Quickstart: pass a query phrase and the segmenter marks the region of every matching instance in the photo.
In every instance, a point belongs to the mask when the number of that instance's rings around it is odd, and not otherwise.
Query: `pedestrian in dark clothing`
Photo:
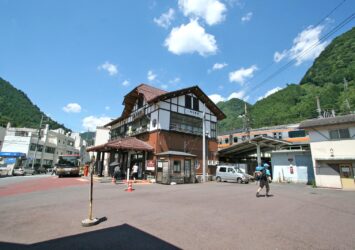
[[[271,182],[271,175],[269,170],[268,169],[269,165],[266,163],[264,163],[263,166],[258,166],[257,165],[255,174],[257,178],[258,181],[259,179],[259,186],[256,194],[256,198],[257,197],[261,196],[259,194],[261,190],[262,190],[265,185],[266,189],[266,197],[267,197],[271,196],[269,194],[270,189],[269,182]]]

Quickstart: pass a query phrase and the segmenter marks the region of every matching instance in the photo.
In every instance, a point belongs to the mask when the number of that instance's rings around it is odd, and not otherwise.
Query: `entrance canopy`
[[[107,152],[115,150],[124,150],[145,151],[153,151],[153,147],[147,143],[134,137],[124,137],[126,138],[122,138],[114,140],[104,144],[91,147],[90,146],[87,150],[88,152],[92,151],[97,152]]]
[[[219,156],[228,156],[235,155],[242,156],[255,154],[257,150],[257,145],[261,146],[260,147],[260,151],[262,152],[274,150],[286,145],[292,145],[292,143],[287,141],[274,138],[270,137],[259,136],[246,141],[242,142],[232,145],[229,147],[222,149],[218,151]]]

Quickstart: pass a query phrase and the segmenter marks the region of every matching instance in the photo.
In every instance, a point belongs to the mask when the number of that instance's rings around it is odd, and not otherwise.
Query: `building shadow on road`
[[[76,235],[46,241],[28,245],[24,244],[0,242],[0,249],[5,250],[20,249],[18,250],[27,249],[48,249],[52,250],[59,249],[64,249],[68,250],[77,249],[181,249],[156,237],[138,229],[127,224],[118,226],[99,230]]]

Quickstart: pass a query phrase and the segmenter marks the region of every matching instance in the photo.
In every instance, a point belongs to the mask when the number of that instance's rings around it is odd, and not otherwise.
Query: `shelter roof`
[[[276,149],[282,146],[288,145],[292,145],[292,143],[287,141],[274,138],[271,137],[259,136],[243,142],[237,143],[226,148],[222,149],[218,151],[219,156],[224,156],[234,154],[243,155],[254,154],[256,151],[256,144],[260,144],[260,150],[262,151],[266,151],[272,149]]]
[[[124,137],[126,138],[117,139],[104,144],[99,145],[91,147],[90,146],[87,150],[88,152],[92,151],[101,152],[105,152],[115,150],[130,150],[149,151],[153,151],[153,147],[147,143],[134,137]]]
[[[306,120],[301,122],[299,127],[304,129],[307,128],[317,127],[324,126],[336,125],[341,124],[351,123],[355,123],[355,114],[351,114],[347,115],[339,116],[334,117],[322,118]]]
[[[166,156],[170,155],[179,156],[196,157],[197,156],[189,153],[178,151],[166,151],[164,152],[158,153],[155,155],[160,156]]]

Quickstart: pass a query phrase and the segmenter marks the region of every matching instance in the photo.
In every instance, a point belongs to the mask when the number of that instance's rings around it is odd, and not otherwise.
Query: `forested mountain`
[[[288,84],[287,87],[255,103],[250,109],[250,116],[252,128],[285,124],[296,123],[309,118],[315,118],[318,116],[317,107],[317,95],[319,97],[322,113],[331,113],[332,109],[337,114],[346,114],[355,111],[355,28],[352,29],[333,40],[314,62],[312,66],[307,72],[299,84]],[[226,102],[216,104],[227,114],[227,118],[218,124],[220,132],[241,128],[240,121],[234,122],[237,116],[233,115],[231,117],[228,113],[237,114],[244,111],[236,106],[235,110],[231,109],[235,100],[231,100]]]
[[[0,79],[0,125],[5,126],[9,121],[12,127],[19,127],[38,128],[40,124],[41,118],[44,113],[35,105],[31,101],[24,92],[15,88],[8,82],[1,78]],[[49,118],[44,121],[50,125],[50,129],[62,128],[67,131],[71,131],[62,124],[58,123]]]

